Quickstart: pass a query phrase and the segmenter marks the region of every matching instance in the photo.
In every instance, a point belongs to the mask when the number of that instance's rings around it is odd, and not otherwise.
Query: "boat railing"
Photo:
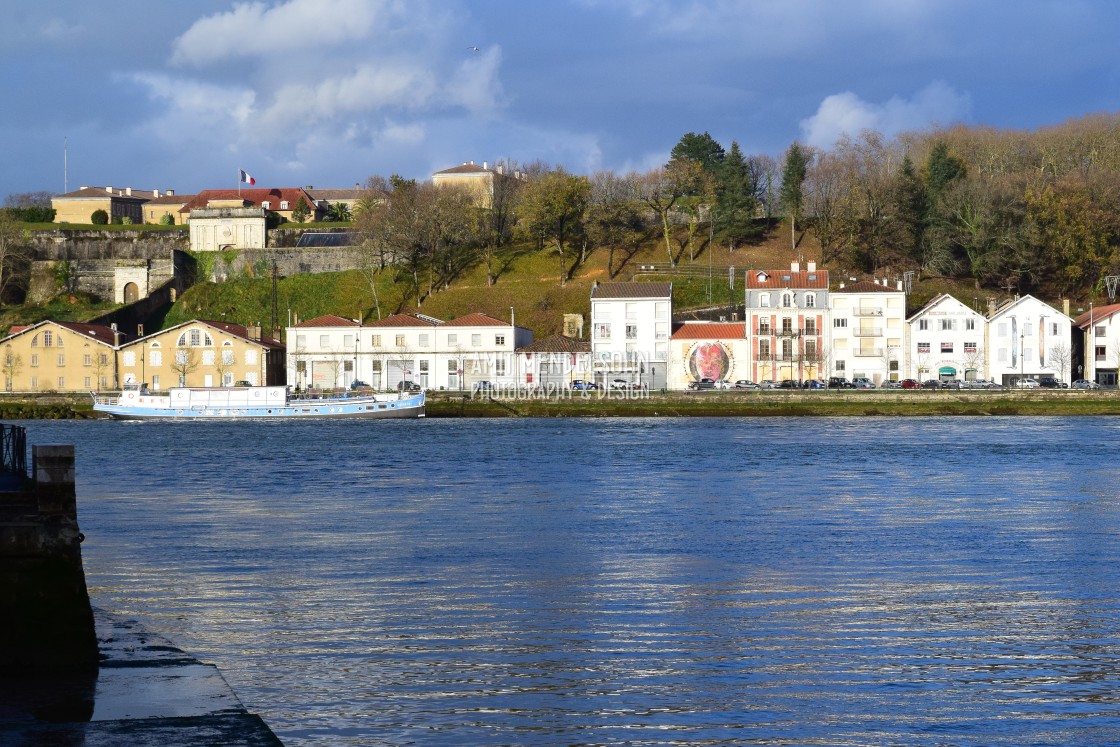
[[[91,396],[95,405],[117,405],[120,401],[120,393],[106,394],[100,394],[96,392],[91,392]]]

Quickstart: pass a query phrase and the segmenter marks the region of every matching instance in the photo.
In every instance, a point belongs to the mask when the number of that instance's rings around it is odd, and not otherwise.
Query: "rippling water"
[[[251,423],[31,422],[29,441],[77,445],[79,502],[87,576],[96,605],[141,620],[200,658],[218,665],[247,707],[263,716],[287,745],[606,744],[1010,745],[1120,744],[1120,610],[1116,569],[1120,560],[1120,420],[1111,418],[799,419],[605,419]]]

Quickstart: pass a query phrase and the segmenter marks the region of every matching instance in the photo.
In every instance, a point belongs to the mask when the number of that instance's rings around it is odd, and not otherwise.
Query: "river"
[[[249,423],[26,422],[29,443],[75,443],[84,559],[93,603],[115,614],[134,617],[194,655],[218,666],[248,709],[261,715],[288,747],[319,745],[799,744],[804,745],[1120,745],[1120,460],[1120,418],[951,418],[528,419]]]

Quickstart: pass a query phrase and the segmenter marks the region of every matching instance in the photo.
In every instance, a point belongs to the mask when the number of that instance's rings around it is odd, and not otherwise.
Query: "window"
[[[596,325],[595,336],[598,339],[609,339],[611,336],[611,327],[610,323],[600,323]]]
[[[1094,329],[1094,337],[1101,338],[1106,337],[1106,331],[1104,326],[1095,326]]]
[[[126,351],[123,355],[123,365],[131,367],[136,365],[136,353],[133,351]]]
[[[214,365],[215,361],[215,351],[211,350],[204,350],[202,356],[202,364],[210,366]]]
[[[107,353],[101,353],[99,356],[99,361],[100,365],[104,366],[108,364],[108,357]]]
[[[844,372],[846,369],[846,361],[842,360],[837,360],[835,363],[835,372]]]
[[[940,349],[941,353],[954,353],[954,343],[950,342],[940,342]]]
[[[38,347],[40,338],[39,335],[35,335],[32,339],[31,343],[31,347]]]
[[[354,336],[350,334],[346,334],[343,338],[343,346],[348,349],[354,346]]]
[[[965,319],[964,328],[967,331],[974,331],[976,327],[976,320],[972,318]]]
[[[758,323],[759,325],[758,334],[763,335],[771,335],[771,327],[769,319],[760,319]]]
[[[321,334],[319,340],[319,347],[322,349],[328,349],[330,346],[329,335]]]
[[[834,318],[834,328],[840,329],[843,328],[847,328],[848,324],[848,320],[845,318]]]
[[[637,303],[625,303],[625,319],[637,319]]]
[[[399,348],[404,347],[406,343],[406,336],[402,334],[395,335],[395,346]]]
[[[230,366],[234,364],[234,353],[232,349],[223,349],[221,352],[221,361],[224,366]]]
[[[271,207],[271,202],[269,201],[262,201],[262,207],[268,211]]]
[[[298,349],[306,349],[307,342],[305,334],[297,334],[296,339],[296,345]]]
[[[963,349],[965,353],[976,353],[978,349],[977,342],[965,342]]]
[[[245,351],[245,365],[256,365],[258,358],[258,352],[255,348],[250,348]]]
[[[87,376],[83,378],[83,389],[88,390],[92,388],[92,377]]]
[[[1106,361],[1106,346],[1095,346],[1095,359],[1098,361]]]
[[[92,354],[86,352],[83,356],[83,366],[87,367],[92,366]]]
[[[423,347],[427,347],[429,344],[429,334],[423,333],[419,335],[419,346]]]
[[[1057,323],[1051,323],[1050,332],[1051,336],[1055,336],[1059,334],[1059,327]]]
[[[151,376],[152,382],[152,389],[158,391],[160,388],[160,376],[157,374]]]
[[[65,365],[65,356],[62,352],[57,355],[57,366],[61,367]]]
[[[49,330],[43,332],[43,347],[51,347],[53,343],[53,332]]]
[[[62,336],[58,336],[56,340],[56,346],[60,348],[64,346],[64,339]]]
[[[295,369],[297,374],[306,374],[307,364],[306,366],[306,361],[299,360],[301,361],[296,361]]]
[[[956,330],[956,319],[939,319],[938,322],[939,322],[938,327],[939,331],[952,331]]]
[[[816,340],[812,339],[806,339],[804,343],[804,355],[810,359],[816,358]]]
[[[30,357],[30,365],[33,367],[37,367],[39,364],[39,358],[37,353],[32,353]]]
[[[919,319],[918,322],[918,328],[920,331],[924,331],[928,330],[928,319]]]
[[[816,294],[812,293],[806,293],[804,301],[804,305],[807,307],[815,307]]]
[[[783,359],[788,360],[792,359],[793,351],[793,340],[786,338],[781,341],[782,355]]]
[[[280,209],[283,210],[287,210],[289,205],[288,201],[284,200],[283,199],[280,203]]]
[[[448,334],[447,342],[448,346],[453,346],[457,345],[457,334]]]
[[[481,334],[472,334],[471,339],[471,345],[474,347],[481,347]]]
[[[65,388],[65,378],[61,376],[57,380],[57,387],[60,391]]]
[[[371,347],[377,348],[381,346],[382,342],[381,335],[371,335]]]
[[[771,304],[770,297],[770,293],[760,293],[759,296],[759,306],[765,308],[769,308]]]
[[[759,356],[764,359],[769,357],[771,354],[770,340],[766,339],[761,339],[759,342]]]
[[[505,335],[495,335],[495,346],[505,346]]]
[[[787,308],[792,307],[793,303],[793,299],[791,294],[787,293],[782,295],[782,307]]]
[[[201,331],[197,329],[191,329],[189,335],[189,344],[193,347],[199,346],[201,343]]]
[[[494,370],[496,376],[504,376],[506,372],[506,361],[502,358],[498,358],[495,362],[495,366]]]
[[[162,365],[162,354],[160,350],[156,349],[149,352],[149,361],[150,365],[154,367],[158,367]]]
[[[919,342],[917,345],[917,352],[920,354],[926,354],[930,353],[930,342]]]
[[[627,324],[625,332],[627,340],[632,340],[637,339],[638,335],[637,324]]]
[[[655,325],[655,340],[667,340],[669,336],[668,329],[668,324],[665,322],[657,322]]]
[[[816,319],[806,319],[804,331],[806,335],[817,335],[816,323]]]
[[[30,380],[30,386],[33,390],[38,388],[38,380],[36,376],[32,376]]]
[[[792,334],[793,330],[792,325],[792,320],[789,316],[781,319],[782,324],[782,328],[781,330],[782,334]]]

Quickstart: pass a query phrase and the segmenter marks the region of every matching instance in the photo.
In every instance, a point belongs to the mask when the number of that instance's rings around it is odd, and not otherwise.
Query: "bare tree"
[[[11,345],[6,345],[2,362],[3,371],[5,378],[5,387],[8,392],[13,392],[15,379],[23,369],[23,360],[21,355],[13,351]]]
[[[1059,379],[1068,383],[1069,379],[1069,374],[1072,361],[1072,353],[1069,344],[1065,342],[1059,342],[1050,346],[1047,358],[1048,364],[1050,367],[1057,371]]]
[[[187,377],[198,368],[200,364],[198,350],[192,347],[183,347],[176,349],[173,363],[171,364],[171,368],[179,377],[178,386],[187,386]]]
[[[684,196],[695,193],[699,186],[703,173],[703,167],[699,162],[677,159],[672,161],[665,167],[655,169],[645,174],[637,181],[638,197],[657,217],[660,223],[669,262],[675,268],[676,262],[672,249],[671,232],[671,217],[674,210]]]

